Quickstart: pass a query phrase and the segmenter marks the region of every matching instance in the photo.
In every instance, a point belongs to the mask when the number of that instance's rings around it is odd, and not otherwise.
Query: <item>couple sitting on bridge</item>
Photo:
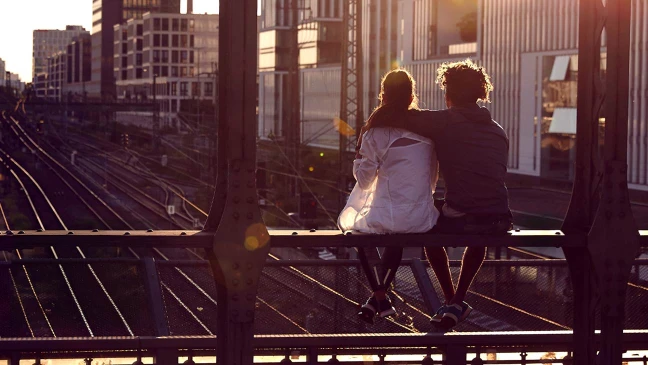
[[[357,182],[339,219],[340,228],[376,234],[430,232],[444,234],[503,234],[513,227],[505,181],[509,147],[506,132],[492,119],[488,109],[478,106],[477,101],[488,102],[492,85],[484,69],[468,60],[461,62],[443,64],[437,71],[437,82],[444,91],[447,110],[419,110],[414,80],[408,72],[400,69],[389,72],[382,80],[379,106],[368,119],[359,140],[353,170]],[[468,289],[485,258],[486,248],[470,247],[465,250],[458,283],[455,288],[451,275],[447,253],[443,247],[425,247],[425,253],[444,293],[446,303],[432,316],[431,323],[442,330],[448,330],[466,318],[472,309],[464,300]],[[386,247],[380,257],[375,249],[358,249],[359,257],[374,293],[361,308],[358,316],[372,324],[375,317],[388,317],[396,313],[386,293],[390,287],[401,260],[403,249],[398,247]],[[445,182],[445,199],[435,201],[433,197],[440,170]]]

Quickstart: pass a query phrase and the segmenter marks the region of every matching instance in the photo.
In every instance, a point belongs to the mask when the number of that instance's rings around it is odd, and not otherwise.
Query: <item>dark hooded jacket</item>
[[[434,141],[441,173],[445,181],[445,200],[449,207],[464,213],[479,215],[502,214],[510,214],[507,189],[505,182],[509,144],[507,135],[501,126],[492,119],[488,109],[475,105],[467,107],[454,107],[444,110],[412,110],[407,113],[406,120],[398,122],[384,114],[377,113],[371,124],[375,127],[397,127],[404,128]]]

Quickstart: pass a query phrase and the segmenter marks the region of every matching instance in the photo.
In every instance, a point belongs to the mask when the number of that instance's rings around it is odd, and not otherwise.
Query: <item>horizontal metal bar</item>
[[[57,248],[92,247],[100,247],[163,248],[211,248],[214,238],[214,234],[198,231],[86,231],[23,231],[0,234],[0,250],[8,251],[18,249],[26,249],[53,246]]]
[[[322,231],[292,230],[275,230],[270,231],[272,247],[394,247],[392,246],[405,247],[438,246],[449,247],[580,247],[585,247],[587,236],[580,234],[574,234],[566,235],[560,231],[553,230],[537,231],[528,230],[524,231],[515,231],[505,235],[474,235],[440,234],[423,233],[419,234],[391,234],[383,235],[348,232],[344,234],[339,231],[328,230]]]
[[[398,234],[382,235],[355,233],[342,234],[341,232],[332,230],[312,231],[270,230],[272,247],[318,247],[415,247],[428,246],[463,247],[585,247],[587,240],[586,234],[565,234],[560,231],[548,230],[542,231],[526,230],[510,232],[506,235],[474,235],[420,234]],[[26,231],[13,232],[0,234],[0,250],[28,249],[38,247],[54,246],[58,248],[82,246],[87,247],[180,248],[199,248],[210,249],[215,241],[213,232],[189,231]],[[642,245],[648,248],[648,231],[640,231]]]
[[[334,348],[429,347],[453,345],[465,346],[494,347],[550,346],[556,349],[566,349],[572,347],[572,331],[516,331],[512,332],[465,332],[416,334],[410,333],[389,333],[314,335],[255,335],[254,347],[258,349],[281,348]],[[84,351],[119,351],[145,349],[149,350],[170,348],[179,349],[213,349],[216,345],[216,336],[125,337],[109,337],[39,338],[0,338],[0,352],[11,352]],[[624,348],[628,350],[648,350],[648,330],[624,330]],[[597,331],[596,337],[598,342],[601,332]]]
[[[93,264],[97,263],[114,264],[122,263],[129,264],[140,264],[143,260],[132,258],[71,258],[49,259],[31,259],[27,258],[0,262],[0,266],[25,265],[54,264]],[[360,260],[346,259],[325,260],[317,259],[306,259],[304,260],[270,260],[266,261],[266,267],[336,267],[359,266]],[[501,259],[497,260],[485,260],[482,266],[501,267],[553,267],[566,266],[567,263],[565,259]],[[174,260],[156,261],[157,266],[186,267],[208,267],[211,263],[207,260],[197,260]],[[648,259],[635,259],[632,265],[648,265]],[[449,260],[450,267],[459,267],[461,264],[461,260]],[[413,260],[405,259],[401,261],[401,266],[409,266]],[[427,261],[422,261],[423,265],[428,266]]]
[[[54,264],[112,264],[110,263],[116,264],[123,263],[136,265],[141,263],[142,259],[130,258],[60,258],[56,259],[42,258],[27,258],[25,259],[20,259],[0,262],[0,265],[25,265]]]

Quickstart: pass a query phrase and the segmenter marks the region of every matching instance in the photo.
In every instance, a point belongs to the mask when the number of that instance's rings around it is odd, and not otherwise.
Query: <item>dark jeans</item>
[[[448,217],[443,215],[443,206],[446,200],[440,199],[436,199],[435,205],[441,214],[436,224],[429,233],[448,234],[504,234],[512,228],[512,213],[479,215],[469,214],[459,217]]]
[[[510,213],[506,214],[490,215],[466,215],[456,218],[447,217],[443,215],[442,210],[445,201],[441,199],[435,200],[435,205],[441,214],[435,226],[430,232],[441,234],[504,234],[512,228],[512,217]],[[403,248],[399,247],[386,247],[381,256],[377,248],[356,248],[363,269],[373,291],[382,290],[387,290],[391,285],[402,259]]]

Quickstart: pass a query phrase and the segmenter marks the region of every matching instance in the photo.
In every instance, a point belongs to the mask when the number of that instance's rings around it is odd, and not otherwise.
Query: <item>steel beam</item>
[[[410,265],[413,274],[419,288],[420,292],[429,314],[435,313],[441,307],[442,303],[431,281],[426,268],[427,266],[422,263],[420,259],[412,259]]]
[[[217,321],[217,357],[219,363],[237,365],[253,364],[253,329],[258,282],[270,247],[270,238],[261,217],[256,188],[256,139],[257,51],[257,0],[220,0],[219,52],[219,103],[218,147],[216,192],[205,227],[205,231],[214,233],[212,248],[207,251],[216,282],[218,306]]]
[[[253,347],[259,349],[312,348],[329,348],[346,349],[350,348],[405,347],[422,347],[455,345],[506,348],[525,347],[552,348],[556,350],[567,351],[571,349],[573,335],[571,331],[509,331],[505,332],[467,332],[441,333],[405,333],[399,334],[385,333],[341,334],[315,335],[254,335]],[[215,336],[128,337],[124,336],[111,336],[113,337],[35,338],[0,338],[0,353],[17,353],[71,351],[100,351],[153,350],[157,348],[194,349],[214,349],[217,344]],[[627,350],[645,350],[648,342],[648,330],[624,330],[624,345]],[[600,343],[602,336],[597,332],[595,336],[596,344]]]
[[[602,176],[598,156],[598,120],[604,100],[603,84],[600,77],[601,41],[605,18],[603,5],[600,0],[580,0],[579,13],[579,39],[577,119],[576,164],[574,182],[570,204],[562,228],[568,234],[587,234],[593,223],[599,200],[599,187]],[[562,247],[568,262],[573,289],[574,311],[574,365],[594,364],[595,353],[594,342],[595,296],[593,287],[594,277],[592,262],[589,250],[585,247],[576,248]]]
[[[598,281],[598,291],[600,295],[601,315],[601,345],[599,363],[603,365],[621,364],[623,351],[623,331],[625,320],[625,308],[626,290],[630,275],[633,259],[639,254],[639,235],[630,205],[627,178],[627,149],[629,93],[629,76],[631,0],[607,0],[606,4],[607,55],[605,117],[604,174],[601,201],[590,234],[588,248],[591,254]]]
[[[347,191],[346,171],[351,171],[350,158],[349,154],[351,146],[354,146],[364,122],[363,97],[363,63],[362,34],[362,0],[342,0],[343,32],[342,44],[340,113],[338,125],[339,139],[339,163],[340,173],[338,186],[342,190]],[[344,206],[346,199],[345,194],[340,194],[339,203],[339,211]]]

